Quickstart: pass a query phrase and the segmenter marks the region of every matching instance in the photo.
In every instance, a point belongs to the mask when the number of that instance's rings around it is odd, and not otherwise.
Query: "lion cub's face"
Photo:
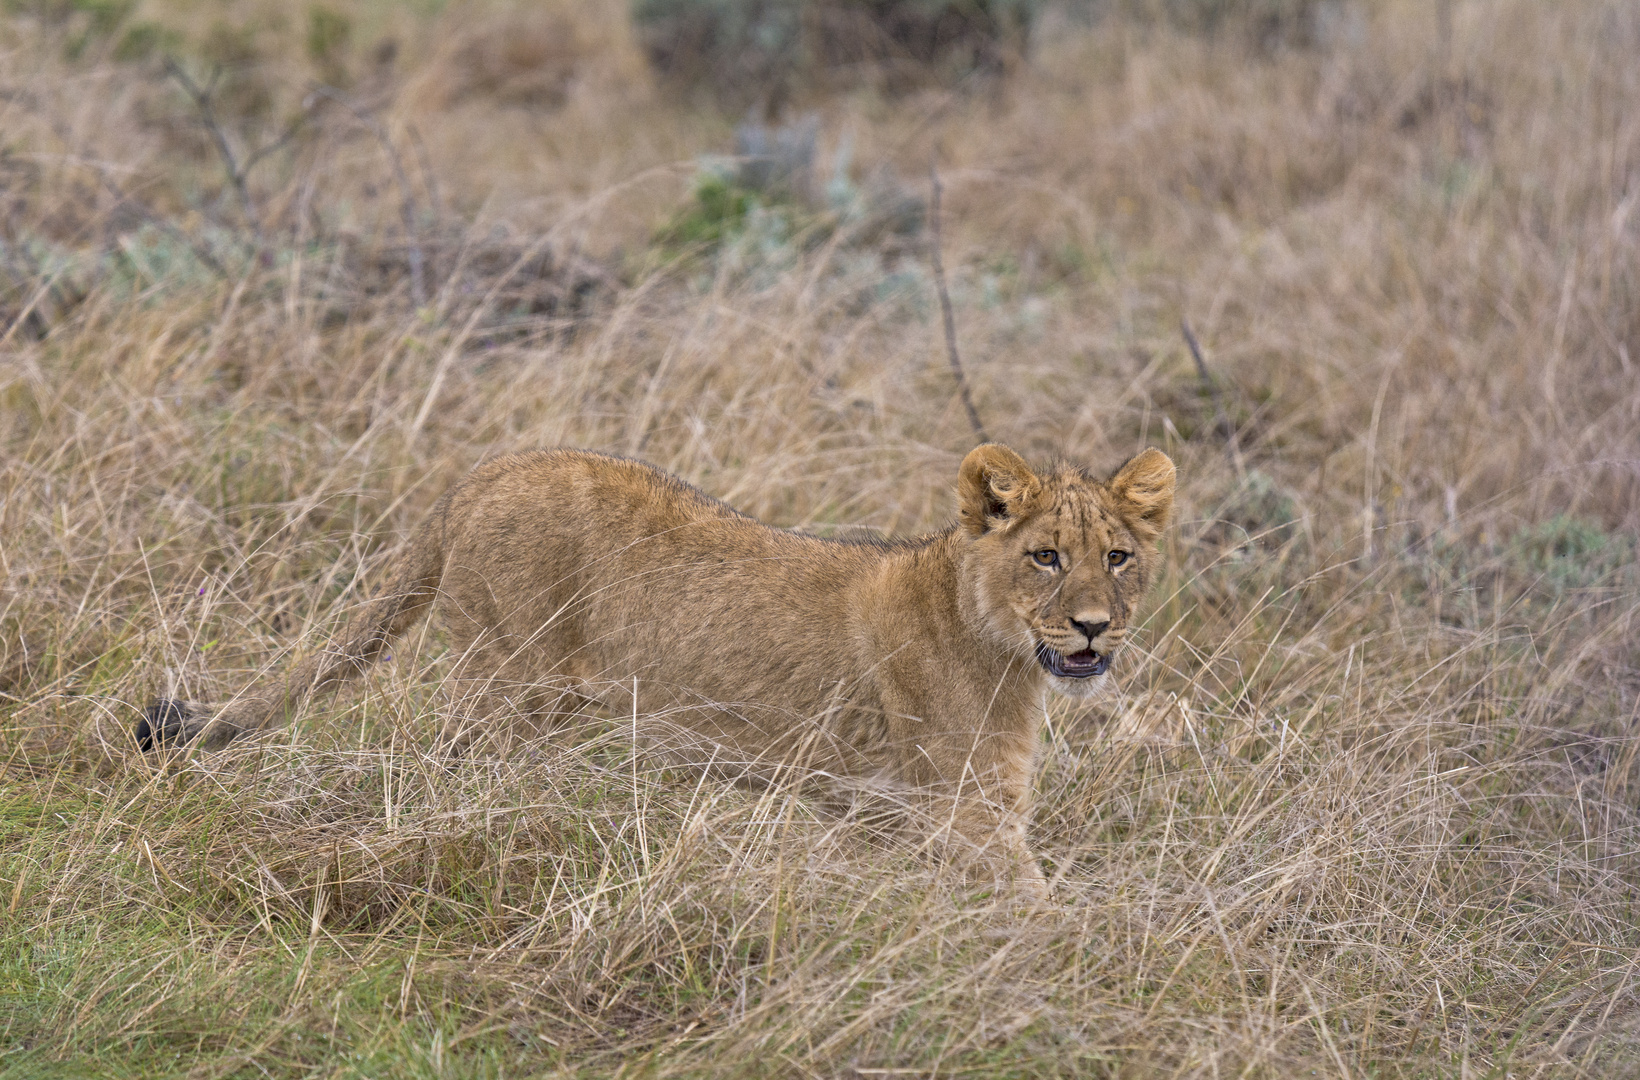
[[[971,547],[965,562],[981,616],[996,640],[1033,656],[1060,692],[1079,696],[1091,692],[1125,638],[1132,613],[1154,576],[1154,542],[1171,515],[1176,469],[1164,453],[1150,448],[1131,460],[1107,483],[1074,466],[1060,466],[1039,476],[1011,449],[988,443],[966,456],[959,475],[959,513]]]

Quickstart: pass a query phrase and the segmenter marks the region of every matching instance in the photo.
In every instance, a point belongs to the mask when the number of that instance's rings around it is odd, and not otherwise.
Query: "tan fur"
[[[647,738],[700,760],[755,772],[793,764],[925,796],[957,834],[1010,873],[1033,876],[1023,839],[1046,689],[1087,694],[1102,677],[1057,677],[1042,656],[1110,656],[1154,574],[1154,542],[1171,514],[1175,467],[1161,452],[1147,449],[1106,482],[1067,464],[1037,473],[1007,447],[990,443],[968,453],[958,475],[960,524],[938,534],[907,541],[848,544],[766,526],[645,463],[571,449],[526,452],[487,462],[440,499],[412,541],[385,593],[362,610],[338,645],[297,665],[273,684],[218,709],[166,702],[151,709],[141,737],[168,746],[196,737],[207,747],[285,722],[301,702],[359,672],[437,600],[458,655],[456,709],[447,738],[459,743],[498,717],[548,717],[594,699],[624,712],[636,706]],[[1061,565],[1043,567],[1032,552],[1056,551]],[[1111,551],[1132,553],[1123,566],[1111,567]]]

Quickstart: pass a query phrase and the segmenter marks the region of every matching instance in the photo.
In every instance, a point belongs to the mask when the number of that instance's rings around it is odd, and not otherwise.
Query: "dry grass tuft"
[[[562,4],[550,49],[524,8],[339,6],[320,47],[276,6],[235,5],[215,30],[159,2],[139,13],[213,98],[212,124],[121,24],[42,4],[0,26],[0,817],[0,1075],[761,1075],[1616,1076],[1640,1066],[1637,956],[1640,534],[1640,11],[1616,0],[1453,0],[1449,38],[1425,5],[1383,0],[1332,45],[1267,52],[1142,22],[1042,23],[1030,61],[987,92],[819,100],[818,207],[755,198],[711,246],[656,239],[695,196],[696,155],[730,146],[730,122],[618,84],[636,56],[625,24]],[[444,486],[491,452],[561,442],[638,455],[785,526],[915,532],[944,523],[969,427],[946,366],[932,283],[917,248],[849,227],[848,198],[894,176],[922,176],[937,146],[955,319],[977,407],[990,432],[1029,453],[1111,464],[1149,442],[1180,462],[1182,520],[1165,541],[1171,574],[1107,701],[1053,707],[1033,833],[1057,893],[1043,909],[962,891],[889,822],[800,781],[747,789],[633,758],[620,718],[448,766],[430,754],[449,660],[434,627],[360,685],[267,740],[162,768],[129,744],[137,708],[160,693],[216,699],[326,637]],[[1177,329],[1195,326],[1217,394],[1205,387]],[[233,185],[217,137],[243,162],[272,147]],[[1236,427],[1238,454],[1225,453],[1215,403]]]

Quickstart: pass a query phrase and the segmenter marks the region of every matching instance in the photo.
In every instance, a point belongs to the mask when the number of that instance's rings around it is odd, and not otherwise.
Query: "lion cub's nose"
[[[1110,624],[1109,618],[1102,613],[1086,615],[1081,619],[1070,619],[1072,625],[1087,637],[1090,643],[1103,634]]]

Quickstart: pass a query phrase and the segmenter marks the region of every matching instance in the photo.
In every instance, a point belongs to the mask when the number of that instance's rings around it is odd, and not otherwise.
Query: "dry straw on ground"
[[[697,155],[731,146],[730,123],[649,90],[625,23],[558,5],[576,35],[514,40],[519,12],[468,4],[435,14],[360,4],[345,34],[246,3],[215,29],[179,16],[172,46],[218,105],[217,133],[149,56],[75,7],[19,8],[0,30],[0,762],[0,1075],[646,1075],[1617,1076],[1640,1070],[1637,818],[1640,688],[1634,536],[1640,529],[1640,9],[1617,0],[1453,0],[1449,36],[1425,4],[1349,5],[1315,48],[1266,50],[1137,21],[1039,23],[1031,58],[1000,82],[883,100],[866,93],[820,100],[820,177],[854,191],[922,175],[938,147],[955,319],[976,405],[992,434],[1035,456],[1065,454],[1108,467],[1148,442],[1180,462],[1182,519],[1165,542],[1171,574],[1105,702],[1052,709],[1034,829],[1057,899],[1039,911],[963,891],[898,832],[801,784],[742,789],[633,758],[621,719],[451,768],[430,754],[446,660],[435,627],[364,682],[270,739],[165,769],[126,741],[136,707],[162,692],[214,699],[325,638],[443,487],[488,453],[560,442],[639,455],[781,525],[914,532],[943,524],[970,427],[950,379],[931,282],[915,239],[870,239],[782,203],[755,207],[718,248],[687,250],[655,240],[692,197]],[[274,147],[245,177],[260,243],[216,145],[219,132],[239,158]],[[1208,393],[1177,329],[1194,326],[1218,393]],[[1225,454],[1214,399],[1237,429],[1240,459]],[[425,303],[411,300],[412,252],[423,264]]]

